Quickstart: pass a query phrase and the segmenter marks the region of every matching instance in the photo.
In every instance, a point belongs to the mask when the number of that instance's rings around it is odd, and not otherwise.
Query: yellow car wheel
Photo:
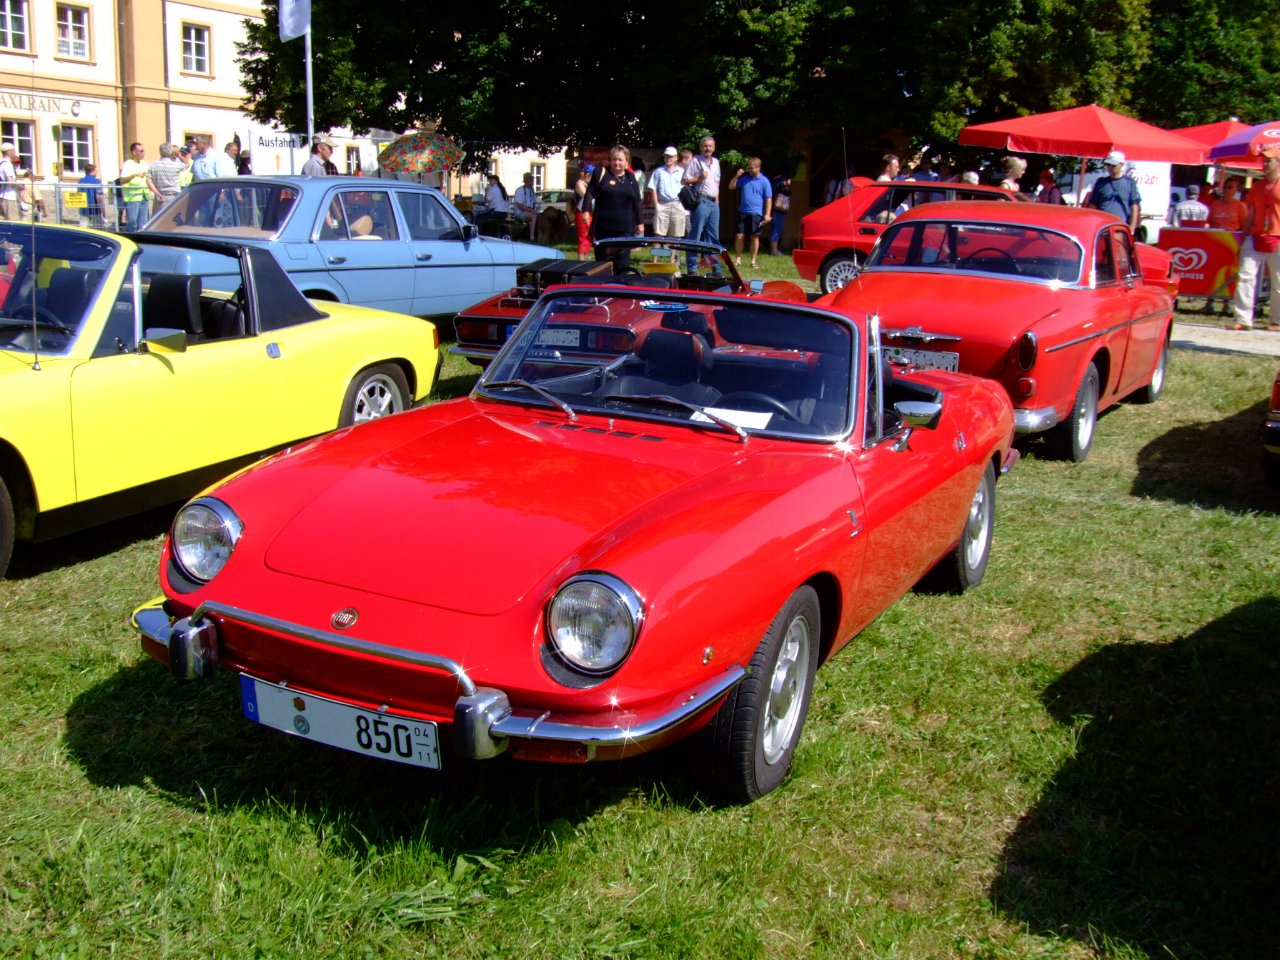
[[[360,372],[353,380],[344,399],[339,425],[344,427],[404,411],[407,407],[411,396],[406,378],[399,366],[388,363],[372,367]]]

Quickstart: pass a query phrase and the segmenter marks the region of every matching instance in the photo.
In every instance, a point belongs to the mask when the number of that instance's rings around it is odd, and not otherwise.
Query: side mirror
[[[478,227],[472,223],[468,223],[463,225],[461,232],[461,237],[463,242],[469,242],[475,240],[479,235]]]
[[[149,328],[144,331],[143,345],[149,350],[157,348],[169,352],[185,352],[188,344],[188,333],[184,330],[173,328]]]
[[[942,408],[942,402],[911,400],[904,400],[894,403],[894,409],[908,426],[912,428],[936,429],[941,416]]]

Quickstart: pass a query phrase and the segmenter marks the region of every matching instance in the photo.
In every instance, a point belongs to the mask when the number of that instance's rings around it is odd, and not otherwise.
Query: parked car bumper
[[[793,262],[799,275],[803,279],[811,281],[816,280],[822,256],[818,251],[797,248],[792,251]]]
[[[506,692],[476,684],[461,665],[450,659],[311,628],[214,602],[204,602],[188,617],[174,618],[166,611],[163,597],[157,597],[133,611],[132,622],[148,655],[167,665],[178,679],[208,679],[217,670],[219,648],[218,627],[213,617],[227,618],[263,630],[284,634],[356,654],[430,668],[453,676],[461,693],[452,706],[452,728],[455,753],[469,759],[486,759],[507,751],[522,759],[580,762],[642,752],[648,747],[662,744],[687,726],[699,722],[705,713],[746,676],[745,668],[735,664],[708,681],[639,710],[616,709],[602,715],[559,713],[547,710],[513,709]]]
[[[1015,408],[1015,431],[1019,434],[1032,434],[1047,431],[1060,421],[1056,410],[1052,407],[1043,407],[1041,408]]]

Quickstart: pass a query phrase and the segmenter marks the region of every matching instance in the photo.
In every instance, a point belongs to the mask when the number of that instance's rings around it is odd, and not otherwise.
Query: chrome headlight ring
[[[207,583],[225,567],[243,531],[243,522],[228,505],[212,497],[200,497],[183,506],[175,518],[170,533],[171,554],[184,575],[199,583]]]
[[[589,570],[571,577],[559,588],[547,607],[545,619],[548,646],[559,661],[577,673],[598,677],[615,671],[626,659],[633,648],[644,618],[644,605],[638,593],[617,576]]]

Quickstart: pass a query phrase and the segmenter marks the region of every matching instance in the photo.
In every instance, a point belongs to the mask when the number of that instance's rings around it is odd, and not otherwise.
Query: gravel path
[[[1203,324],[1180,322],[1175,319],[1171,342],[1173,347],[1182,349],[1203,350],[1230,353],[1241,353],[1280,356],[1280,333],[1265,330],[1237,331],[1226,330],[1223,326],[1211,326]]]

